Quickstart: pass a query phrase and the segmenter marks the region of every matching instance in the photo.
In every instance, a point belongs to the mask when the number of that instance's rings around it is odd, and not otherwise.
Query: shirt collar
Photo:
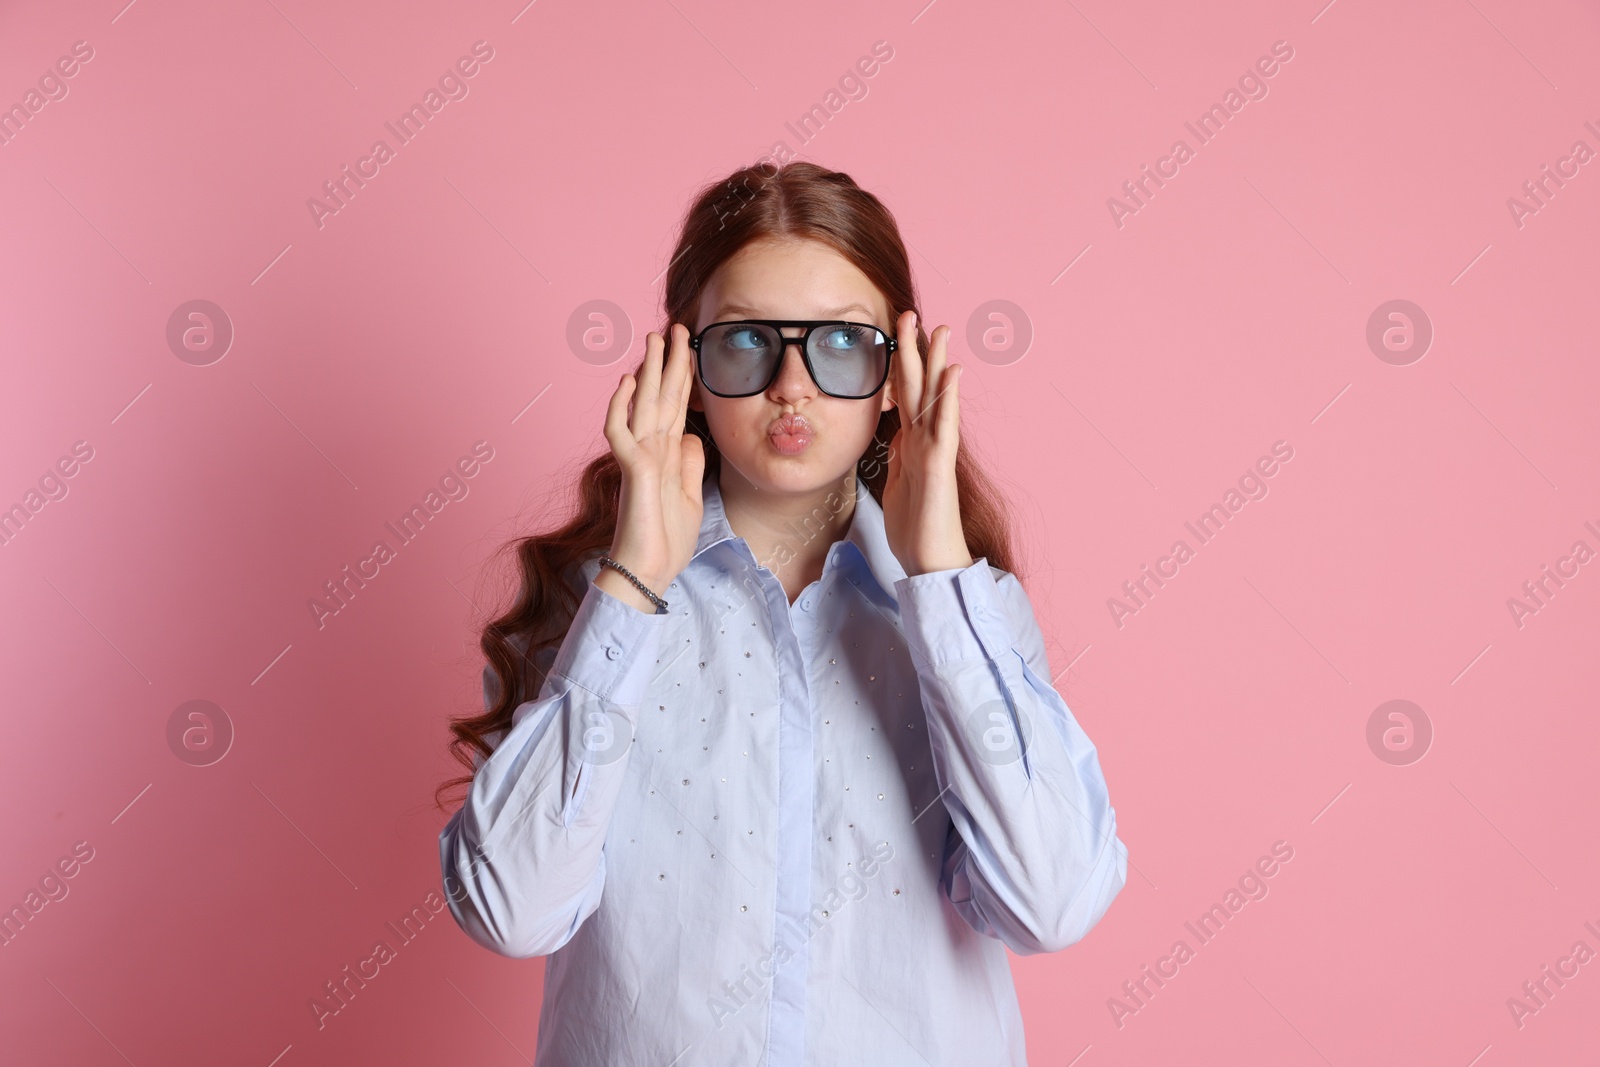
[[[848,534],[837,544],[852,546],[882,591],[893,601],[896,582],[907,575],[888,544],[881,507],[857,471],[855,508]],[[694,555],[699,556],[714,546],[728,540],[740,540],[728,524],[717,477],[708,473],[702,484],[703,517]]]

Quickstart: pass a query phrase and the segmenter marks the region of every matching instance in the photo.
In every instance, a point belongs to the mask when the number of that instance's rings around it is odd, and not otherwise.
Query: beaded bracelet
[[[601,565],[613,567],[625,576],[646,597],[656,606],[656,614],[668,614],[668,603],[652,591],[629,570],[621,564],[607,555],[603,555],[598,559]]]

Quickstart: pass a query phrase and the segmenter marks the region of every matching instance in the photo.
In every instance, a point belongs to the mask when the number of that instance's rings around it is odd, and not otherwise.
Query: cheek
[[[708,396],[702,402],[702,411],[708,428],[719,449],[729,453],[747,446],[741,443],[759,439],[759,409],[751,408],[746,401]]]
[[[872,445],[875,432],[882,414],[881,401],[869,400],[852,403],[852,409],[838,412],[832,423],[836,430],[833,434],[841,454],[848,453],[848,458],[855,458],[864,454]]]

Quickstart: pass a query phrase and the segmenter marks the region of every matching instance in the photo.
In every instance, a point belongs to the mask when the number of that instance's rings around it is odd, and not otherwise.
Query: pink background
[[[0,14],[0,104],[18,100],[81,39],[95,54],[0,152],[6,254],[0,258],[0,507],[19,503],[79,440],[94,454],[0,552],[5,710],[0,905],[16,905],[79,840],[94,854],[0,954],[2,1058],[33,1064],[509,1064],[533,1052],[543,963],[494,957],[440,916],[320,1032],[307,1002],[440,883],[431,790],[447,773],[445,718],[478,702],[476,628],[501,595],[491,550],[538,519],[552,477],[600,449],[605,401],[653,328],[674,226],[697,187],[783,143],[881,195],[912,245],[928,325],[953,325],[965,429],[1011,495],[1025,539],[1026,577],[1062,692],[1098,748],[1132,861],[1126,889],[1088,939],[1060,954],[1014,960],[1033,1064],[1557,1064],[1592,1060],[1600,1033],[1600,961],[1590,961],[1519,1028],[1506,1003],[1581,940],[1600,953],[1596,761],[1600,562],[1589,562],[1520,627],[1506,603],[1581,540],[1600,551],[1594,320],[1600,161],[1591,162],[1519,227],[1506,203],[1581,140],[1600,151],[1600,14],[1580,2],[1310,3],[824,4],[758,10],[732,3],[327,5],[292,0],[228,3],[9,4]],[[468,87],[320,230],[305,205],[479,39],[495,49]],[[494,454],[420,536],[320,630],[306,605],[481,440]],[[1295,849],[1269,887],[1119,1028],[1107,1001],[1157,958],[1277,840]],[[1157,558],[1277,440],[1294,459],[1121,627],[1106,602]],[[168,718],[196,698],[220,705],[237,734],[221,762],[193,767],[168,748]],[[194,298],[220,304],[236,333],[224,358],[196,367],[167,346],[168,317]],[[1435,334],[1423,358],[1394,366],[1367,346],[1368,317],[1393,298],[1422,307]],[[1393,766],[1368,747],[1367,720],[1393,698],[1419,705],[1434,730],[1424,759]],[[1294,54],[1209,145],[1184,130],[1279,40]],[[788,127],[879,41],[894,53],[808,143]],[[1106,202],[1182,136],[1196,154],[1120,228]],[[617,360],[568,347],[568,319],[594,299],[625,309]],[[971,349],[990,300],[1011,301],[1034,331],[1028,351]]]

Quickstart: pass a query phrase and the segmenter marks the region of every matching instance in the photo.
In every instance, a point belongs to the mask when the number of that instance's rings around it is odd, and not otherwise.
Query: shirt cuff
[[[642,702],[658,659],[661,635],[668,616],[643,612],[590,582],[549,673],[560,675],[603,700],[622,705],[636,705]]]
[[[995,578],[985,556],[968,567],[929,572],[896,580],[895,587],[905,635],[917,660],[931,665],[998,658],[1015,645],[1015,637]]]

